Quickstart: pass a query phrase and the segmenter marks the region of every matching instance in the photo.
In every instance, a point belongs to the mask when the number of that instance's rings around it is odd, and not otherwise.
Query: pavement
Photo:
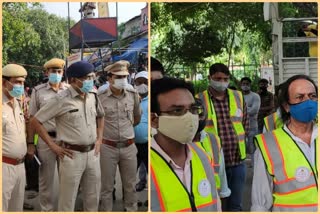
[[[115,186],[116,190],[115,196],[116,194],[116,199],[114,202],[113,207],[113,211],[120,212],[118,211],[123,212],[124,210],[124,204],[122,198],[122,187],[120,175],[119,171],[117,168],[116,178],[116,182]],[[39,201],[39,197],[37,192],[33,191],[26,191],[25,194],[25,202],[32,205],[35,208],[32,210],[23,210],[26,212],[34,212],[41,211]],[[138,211],[139,211],[143,212],[148,210],[148,207],[144,206],[144,202],[149,199],[148,198],[148,191],[146,187],[143,191],[139,192],[137,192],[138,198]],[[82,198],[81,191],[78,195],[76,200],[75,211],[83,211],[82,206]],[[55,181],[53,185],[57,187],[57,182],[58,181]],[[138,174],[137,176],[137,182],[138,180]],[[53,188],[56,190],[57,190],[57,188]]]
[[[243,195],[243,212],[247,212],[250,211],[251,203],[251,191],[252,187],[253,169],[254,168],[250,167],[251,162],[250,158],[245,160],[246,168],[246,178],[245,187]],[[124,211],[124,209],[122,197],[122,186],[120,177],[119,170],[117,170],[116,177],[116,182],[115,186],[116,190],[116,199],[114,202],[113,207],[113,211],[120,211],[120,212]],[[39,198],[37,193],[33,191],[26,191],[25,198],[25,202],[34,206],[34,210],[25,210],[23,211],[29,212],[40,211]],[[138,211],[145,212],[143,211],[148,211],[148,207],[144,206],[144,202],[148,199],[148,191],[146,187],[143,191],[139,192],[137,192],[138,198],[138,204],[142,204],[142,205],[138,207]],[[83,211],[82,208],[82,198],[81,193],[80,193],[77,198],[76,202],[75,211]],[[55,185],[58,184],[56,180]],[[34,198],[29,198],[30,196]],[[138,177],[137,175],[137,179],[138,181]]]
[[[246,179],[245,186],[243,194],[243,212],[248,212],[250,211],[251,203],[251,193],[252,187],[253,171],[253,167],[250,167],[251,163],[251,159],[247,159],[245,160],[246,168]]]

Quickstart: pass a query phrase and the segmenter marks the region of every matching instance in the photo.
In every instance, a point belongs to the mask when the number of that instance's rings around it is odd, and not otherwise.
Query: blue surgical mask
[[[83,86],[79,89],[84,93],[89,93],[93,88],[93,80],[86,80],[82,82]]]
[[[62,75],[55,73],[50,73],[49,76],[49,82],[53,84],[60,83],[62,79]]]
[[[296,104],[289,104],[290,106],[290,115],[296,120],[300,122],[307,123],[308,123],[315,119],[317,115],[318,109],[318,102],[316,101],[310,100],[306,100],[306,101]]]
[[[8,93],[9,93],[11,97],[17,97],[15,98],[22,96],[24,92],[24,86],[19,84],[15,84],[14,83],[13,88],[10,92],[8,89]],[[9,83],[12,85],[10,82]]]

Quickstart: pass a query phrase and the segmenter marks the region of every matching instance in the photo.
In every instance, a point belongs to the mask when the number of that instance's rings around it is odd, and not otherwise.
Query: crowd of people
[[[240,81],[239,90],[229,89],[230,72],[228,67],[221,63],[214,63],[209,70],[207,89],[196,93],[191,83],[166,75],[164,67],[157,59],[151,57],[150,73],[146,70],[130,73],[129,62],[121,60],[105,67],[106,76],[103,85],[98,88],[94,86],[95,73],[93,65],[85,61],[79,61],[66,68],[63,60],[55,58],[45,62],[44,67],[48,81],[32,88],[31,97],[26,96],[24,86],[27,75],[26,68],[16,64],[8,64],[2,68],[2,143],[3,211],[21,211],[29,205],[24,203],[25,188],[38,188],[41,211],[74,211],[77,195],[82,194],[84,211],[113,211],[114,187],[117,167],[119,169],[123,190],[124,211],[138,211],[137,192],[148,186],[147,175],[150,171],[151,211],[243,211],[243,194],[246,190],[245,185],[247,169],[245,160],[249,158],[253,172],[251,211],[317,211],[318,192],[317,187],[317,157],[316,152],[318,139],[317,124],[318,92],[317,87],[313,80],[304,75],[292,76],[278,87],[275,95],[268,91],[268,80],[262,79],[258,81],[259,89],[256,93],[250,89],[253,83],[249,77],[243,77]],[[38,168],[30,174],[28,166],[31,160],[38,163]],[[150,111],[148,114],[148,85],[150,81]],[[54,180],[58,180],[58,187],[54,187]],[[147,162],[150,152],[150,164]],[[67,78],[63,81],[64,72]],[[148,206],[148,200],[143,203]],[[151,138],[148,133],[149,126]]]
[[[33,87],[30,99],[25,95],[24,84],[27,77],[27,72],[25,68],[16,64],[9,64],[3,67],[2,74],[3,124],[3,154],[2,158],[3,166],[3,190],[2,197],[3,211],[20,211],[33,207],[29,204],[24,204],[25,188],[33,188],[39,191],[39,199],[41,211],[74,211],[76,198],[80,190],[83,195],[83,211],[113,211],[113,196],[116,171],[119,167],[123,190],[124,210],[129,211],[138,211],[137,191],[141,191],[147,186],[148,158],[148,74],[147,70],[138,72],[132,80],[133,85],[128,84],[129,68],[130,62],[122,60],[103,68],[107,75],[108,86],[99,91],[94,86],[95,73],[93,65],[85,61],[76,62],[65,69],[65,62],[61,59],[53,58],[44,64],[45,74],[49,81]],[[26,172],[24,164],[25,160],[32,160],[39,163],[39,171],[35,170],[31,173],[27,174],[28,186],[26,186]],[[137,169],[142,168],[140,175],[141,180],[137,182]],[[61,80],[66,69],[67,81]],[[54,180],[58,180],[58,186],[54,186]]]
[[[240,91],[229,88],[230,73],[228,67],[221,63],[214,63],[209,70],[207,90],[196,94],[192,84],[183,80],[166,76],[160,62],[155,59],[151,59],[157,66],[151,69],[151,116],[152,135],[150,155],[151,167],[151,211],[243,211],[243,194],[245,190],[246,171],[245,160],[250,158],[253,169],[253,177],[251,199],[251,211],[317,211],[318,202],[316,154],[318,131],[317,124],[318,91],[316,85],[310,77],[303,75],[297,75],[293,76],[280,85],[275,96],[267,90],[269,82],[266,78],[258,81],[259,89],[256,93],[251,91],[252,80],[248,77],[243,77],[240,81]]]

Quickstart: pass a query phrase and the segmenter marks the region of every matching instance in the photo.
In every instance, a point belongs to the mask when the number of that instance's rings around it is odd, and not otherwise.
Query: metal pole
[[[117,30],[118,28],[118,2],[116,2],[116,11],[117,25]],[[117,35],[117,39],[118,49],[120,49],[119,36],[119,35]],[[118,34],[118,32],[116,33]]]
[[[83,55],[84,43],[83,30],[82,21],[83,17],[82,6],[82,2],[80,2],[80,6],[81,12],[80,11],[81,15],[80,23],[81,31],[81,38],[82,36],[81,41],[81,62],[83,59]]]

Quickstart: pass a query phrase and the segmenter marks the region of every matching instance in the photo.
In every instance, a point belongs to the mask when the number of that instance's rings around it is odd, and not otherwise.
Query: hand
[[[100,154],[100,149],[102,142],[102,140],[96,140],[95,146],[95,150],[94,155],[97,156],[98,156],[99,152]]]
[[[36,148],[34,144],[28,144],[27,147],[27,159],[28,159],[32,160],[34,157],[34,153],[35,155]]]
[[[72,159],[73,157],[73,152],[70,150],[62,147],[54,143],[51,143],[49,146],[50,148],[59,158],[60,159],[62,160],[64,157],[66,155]]]

